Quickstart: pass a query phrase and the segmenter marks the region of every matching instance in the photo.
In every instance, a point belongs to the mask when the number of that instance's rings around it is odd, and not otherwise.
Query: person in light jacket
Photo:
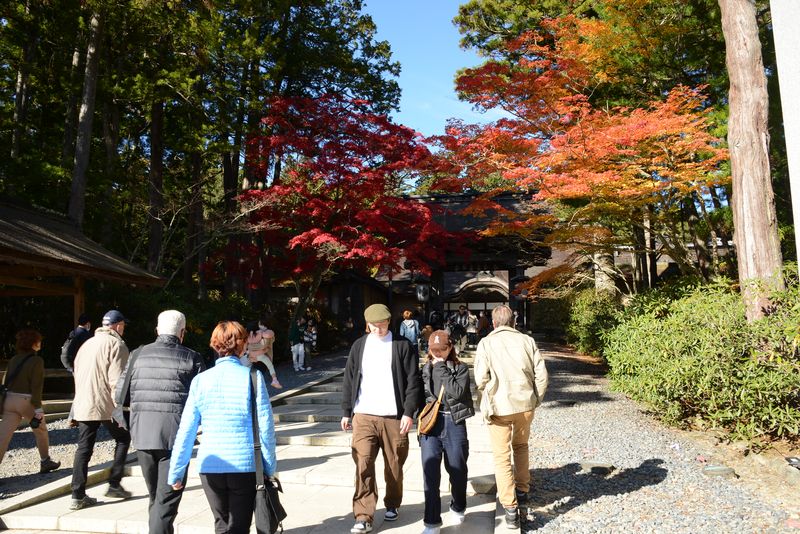
[[[423,534],[439,534],[442,523],[440,489],[442,458],[450,480],[451,494],[449,523],[455,526],[463,523],[465,518],[468,473],[467,464],[469,453],[469,445],[465,420],[475,414],[470,385],[469,368],[457,358],[456,351],[447,332],[441,330],[430,333],[427,360],[422,369],[422,376],[426,403],[436,401],[440,391],[444,387],[440,410],[433,428],[427,435],[419,435],[424,484],[425,509]]]
[[[124,474],[124,466],[130,443],[130,433],[112,420],[116,384],[128,362],[129,351],[122,337],[128,320],[119,310],[110,310],[103,317],[102,326],[95,331],[95,335],[81,345],[74,362],[75,394],[72,409],[73,416],[78,425],[78,443],[74,458],[71,488],[72,498],[70,509],[77,510],[96,504],[98,500],[85,494],[89,466],[99,428],[102,424],[116,441],[113,462],[109,478],[109,487],[105,494],[108,497],[127,499],[133,495],[119,484]]]
[[[173,449],[167,481],[176,491],[181,489],[191,456],[198,428],[201,424],[203,432],[196,459],[203,488],[213,514],[216,533],[248,534],[252,520],[256,490],[255,461],[251,409],[250,369],[240,363],[239,356],[244,352],[248,335],[244,327],[236,321],[221,321],[212,332],[210,346],[219,355],[214,367],[196,376],[192,381]],[[276,471],[275,432],[271,405],[262,373],[257,373],[256,403],[261,445],[265,477],[274,475]]]
[[[548,378],[545,363],[533,338],[514,329],[514,314],[507,305],[500,305],[491,312],[494,330],[478,343],[475,361],[475,375],[476,387],[483,392],[481,399],[481,412],[488,425],[494,460],[498,499],[505,510],[505,519],[507,528],[519,528],[520,522],[518,504],[526,504],[530,483],[528,442],[534,410],[541,402],[547,388]],[[510,461],[513,450],[513,469]]]

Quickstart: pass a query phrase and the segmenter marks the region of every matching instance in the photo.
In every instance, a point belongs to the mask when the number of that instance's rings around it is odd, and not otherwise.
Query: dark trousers
[[[442,524],[440,490],[442,457],[449,477],[452,495],[450,506],[454,511],[463,512],[466,508],[466,490],[468,477],[467,464],[469,448],[466,426],[464,422],[456,424],[449,414],[440,413],[432,432],[428,435],[419,435],[424,484],[424,495],[425,501],[424,522],[425,526],[437,526]]]
[[[212,473],[200,475],[203,488],[215,520],[215,533],[220,534],[248,534],[253,517],[256,491],[256,479],[254,471],[247,473]]]
[[[74,456],[72,480],[71,485],[73,499],[81,499],[85,496],[85,492],[88,473],[88,467],[96,440],[97,432],[101,424],[107,429],[116,442],[114,457],[108,484],[112,487],[118,487],[123,476],[125,463],[131,439],[129,432],[110,420],[104,421],[78,421],[78,431],[79,431],[77,448]]]
[[[175,491],[167,482],[171,454],[171,450],[138,450],[137,457],[149,494],[149,534],[173,534],[174,530],[173,525],[183,493],[183,489]],[[188,476],[188,468],[183,479],[184,487]]]

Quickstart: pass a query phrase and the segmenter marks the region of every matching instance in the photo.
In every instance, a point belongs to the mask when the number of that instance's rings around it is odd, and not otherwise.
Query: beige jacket
[[[542,402],[548,383],[548,378],[545,362],[533,338],[510,327],[504,326],[495,329],[478,343],[474,368],[476,385],[482,393],[481,411],[487,422],[492,415],[509,415],[533,410]]]
[[[74,419],[80,421],[91,421],[110,420],[114,405],[113,399],[117,381],[128,361],[129,351],[125,343],[117,332],[107,327],[101,327],[96,330],[94,337],[90,338],[80,347],[74,362],[75,395],[73,403]]]

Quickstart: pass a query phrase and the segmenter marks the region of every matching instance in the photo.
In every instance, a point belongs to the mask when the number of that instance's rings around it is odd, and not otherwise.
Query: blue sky
[[[402,70],[398,80],[402,90],[400,112],[393,115],[395,121],[414,129],[427,136],[443,133],[446,120],[452,117],[460,118],[469,123],[487,122],[499,118],[499,114],[492,112],[484,114],[473,111],[470,104],[458,101],[454,88],[454,75],[459,69],[480,64],[482,59],[473,52],[462,50],[459,46],[459,34],[452,21],[458,10],[460,0],[366,0],[365,12],[371,15],[377,27],[377,39],[389,41],[394,59],[402,64]]]

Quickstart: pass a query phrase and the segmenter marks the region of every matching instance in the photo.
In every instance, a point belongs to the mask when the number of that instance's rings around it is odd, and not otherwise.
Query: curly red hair
[[[247,338],[247,331],[241,324],[235,321],[221,321],[216,326],[211,336],[210,347],[221,356],[236,355],[240,355],[243,351]]]
[[[43,337],[39,332],[33,329],[27,328],[19,331],[16,335],[16,348],[17,352],[22,353],[33,352],[35,345],[42,341]]]

